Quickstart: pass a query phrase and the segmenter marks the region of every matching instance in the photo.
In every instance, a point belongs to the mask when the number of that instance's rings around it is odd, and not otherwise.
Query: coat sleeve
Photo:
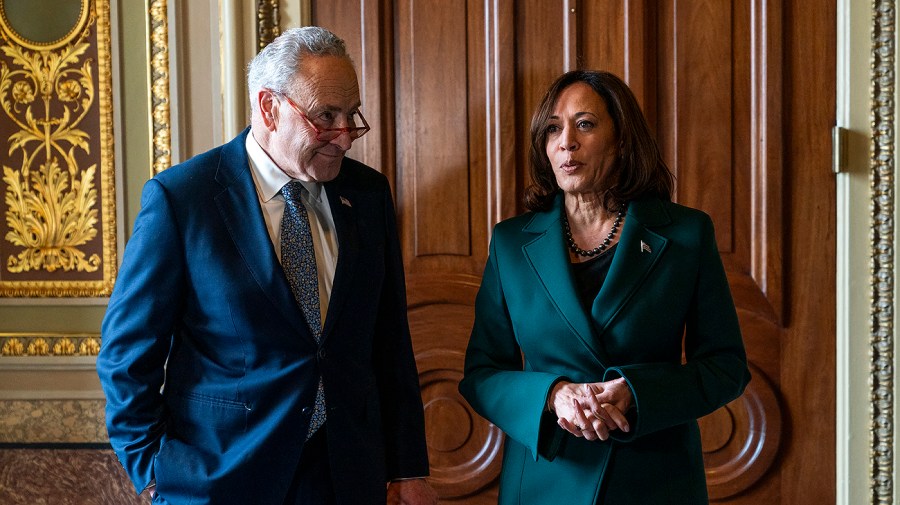
[[[154,479],[153,464],[164,430],[162,388],[164,380],[164,367],[171,343],[175,322],[180,310],[183,279],[183,260],[174,221],[163,187],[155,180],[151,180],[143,187],[142,208],[137,218],[133,234],[126,246],[121,267],[101,328],[101,347],[97,360],[97,372],[106,397],[106,422],[111,445],[137,491],[142,491]]]
[[[546,401],[553,384],[565,378],[555,374],[524,370],[521,352],[516,340],[503,292],[495,243],[497,236],[496,232],[491,241],[489,256],[475,303],[475,319],[465,358],[464,376],[459,385],[459,391],[477,413],[496,425],[507,435],[529,449],[536,460],[539,455],[552,460],[562,436],[556,425],[556,418],[546,410]]]
[[[382,288],[376,332],[374,363],[382,404],[387,480],[428,476],[429,467],[425,437],[424,413],[408,322],[405,279],[396,218],[390,191],[385,180],[383,213],[386,225],[385,278]]]
[[[681,364],[653,363],[638,363],[607,368],[603,378],[604,382],[623,376],[632,389],[638,425],[628,433],[613,432],[612,437],[625,441],[705,416],[740,396],[750,379],[739,323],[725,272],[717,249],[712,221],[704,215],[702,236],[699,242],[699,267],[685,323],[684,344],[685,363]]]

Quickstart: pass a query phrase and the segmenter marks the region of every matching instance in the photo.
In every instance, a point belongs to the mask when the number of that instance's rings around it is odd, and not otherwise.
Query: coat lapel
[[[595,338],[592,324],[578,297],[576,287],[569,266],[569,260],[564,244],[560,219],[561,206],[561,198],[557,198],[554,208],[547,212],[538,213],[525,227],[523,231],[536,234],[535,239],[523,245],[523,252],[545,291],[559,313],[588,350],[594,355],[598,362],[603,363],[602,352],[597,345],[599,341]]]
[[[564,244],[560,219],[562,198],[558,197],[551,211],[539,213],[524,227],[523,231],[535,234],[535,238],[523,246],[523,252],[545,291],[569,326],[595,358],[602,364],[606,361],[601,336],[606,329],[648,276],[665,252],[668,245],[668,239],[654,232],[650,228],[667,224],[671,219],[660,201],[653,199],[641,200],[630,203],[626,219],[609,273],[589,313],[583,309],[569,265],[569,259]]]
[[[650,230],[649,227],[667,224],[670,218],[659,200],[640,200],[630,203],[626,219],[609,273],[600,291],[593,304],[591,314],[601,336],[610,323],[626,304],[665,252],[669,240]]]
[[[342,177],[340,176],[334,181],[324,185],[333,219],[338,240],[339,251],[331,295],[323,329],[323,340],[327,338],[345,302],[352,293],[354,285],[352,273],[359,254],[359,236],[357,226],[356,211],[353,206],[354,196],[349,194],[344,194],[345,186],[341,184]]]
[[[293,324],[298,331],[313,338],[297,304],[276,255],[266,228],[250,169],[245,146],[248,129],[223,147],[219,165],[216,175],[216,181],[223,186],[223,191],[214,197],[220,213],[234,243],[255,280],[273,305]]]

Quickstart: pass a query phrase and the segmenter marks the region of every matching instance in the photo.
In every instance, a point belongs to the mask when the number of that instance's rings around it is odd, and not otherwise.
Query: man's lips
[[[322,156],[330,158],[339,158],[343,156],[344,156],[345,152],[339,150],[335,152],[332,152],[324,150],[317,150],[316,153]]]

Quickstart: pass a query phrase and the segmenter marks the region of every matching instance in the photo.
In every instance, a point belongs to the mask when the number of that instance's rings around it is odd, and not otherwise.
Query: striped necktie
[[[301,199],[301,193],[305,190],[299,181],[292,181],[283,186],[281,192],[285,199],[285,206],[281,226],[281,237],[282,265],[296,300],[302,311],[317,344],[321,343],[322,332],[316,259],[307,211]],[[314,409],[306,438],[310,437],[324,424],[326,415],[323,383],[320,375]]]

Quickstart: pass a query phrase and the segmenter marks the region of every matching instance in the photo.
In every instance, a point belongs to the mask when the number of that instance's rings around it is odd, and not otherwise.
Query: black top
[[[585,262],[575,263],[571,263],[571,267],[578,291],[579,298],[583,306],[589,311],[591,310],[594,300],[598,294],[608,274],[617,244],[616,244],[597,256]]]

